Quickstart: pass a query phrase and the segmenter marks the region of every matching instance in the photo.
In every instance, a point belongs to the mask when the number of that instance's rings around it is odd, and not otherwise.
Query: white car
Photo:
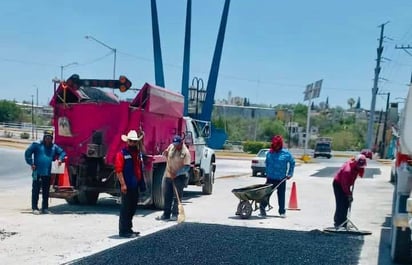
[[[261,176],[265,176],[265,174],[266,164],[265,166],[266,153],[270,150],[266,148],[267,149],[261,149],[257,154],[252,160],[251,162],[252,176],[258,176],[259,173]]]

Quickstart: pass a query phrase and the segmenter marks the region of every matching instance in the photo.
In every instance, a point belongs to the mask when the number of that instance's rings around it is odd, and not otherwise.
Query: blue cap
[[[178,135],[175,135],[173,138],[172,143],[176,145],[181,143],[182,142],[182,138]]]

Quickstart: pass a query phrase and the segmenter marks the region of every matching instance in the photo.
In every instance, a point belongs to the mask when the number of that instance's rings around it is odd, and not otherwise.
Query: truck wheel
[[[78,200],[80,204],[89,205],[93,205],[97,203],[99,192],[93,191],[80,191],[78,194]]]
[[[79,200],[77,195],[74,195],[74,196],[67,198],[66,197],[66,202],[71,205],[75,205],[79,204]]]
[[[153,177],[152,192],[152,196],[153,204],[156,209],[163,209],[164,207],[164,194],[163,189],[164,185],[163,180],[165,169],[165,164],[157,166],[153,169]]]
[[[208,195],[212,194],[214,180],[215,174],[215,168],[214,161],[212,161],[210,165],[210,169],[209,174],[205,174],[203,183],[202,188],[202,193]]]
[[[257,176],[257,173],[254,169],[252,172],[252,176]]]
[[[407,264],[411,264],[412,259],[411,229],[407,228],[403,231],[402,232],[402,228],[392,226],[391,255],[393,260],[397,263]]]

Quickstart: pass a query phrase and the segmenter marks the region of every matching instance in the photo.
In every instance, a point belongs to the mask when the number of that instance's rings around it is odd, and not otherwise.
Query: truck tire
[[[202,188],[202,193],[206,195],[208,195],[212,194],[214,181],[215,173],[215,166],[214,161],[213,159],[210,165],[210,171],[209,169],[210,174],[205,174],[203,183]]]
[[[163,181],[165,169],[165,164],[160,164],[162,165],[158,165],[154,166],[153,173],[152,193],[152,197],[153,205],[156,209],[163,209],[164,207],[164,191],[163,193],[164,187],[164,181]]]
[[[99,192],[93,191],[79,191],[78,195],[77,197],[80,204],[87,205],[95,205],[97,202],[99,194]]]
[[[68,204],[72,205],[76,205],[80,203],[77,195],[73,195],[75,196],[69,197],[65,199]]]
[[[402,228],[392,226],[391,255],[394,262],[404,264],[411,264],[412,260],[412,252],[411,235],[411,231],[408,227],[403,231],[402,232]]]

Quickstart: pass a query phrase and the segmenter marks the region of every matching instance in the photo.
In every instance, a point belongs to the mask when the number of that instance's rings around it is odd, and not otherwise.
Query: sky
[[[380,26],[385,23],[381,77],[375,110],[385,109],[388,92],[391,102],[401,102],[407,95],[412,69],[412,50],[395,49],[396,47],[412,45],[412,0],[346,0],[281,1],[271,0],[231,0],[230,7],[216,91],[215,99],[227,99],[229,95],[248,98],[251,103],[271,105],[305,103],[303,93],[307,85],[321,79],[323,83],[319,98],[314,100],[315,104],[328,100],[330,107],[340,106],[346,108],[349,98],[360,99],[361,107],[370,109]],[[61,78],[63,68],[63,79],[78,73],[81,78],[112,79],[113,75],[114,58],[112,50],[84,36],[89,35],[117,51],[116,76],[125,75],[132,81],[134,88],[140,88],[146,82],[155,84],[152,38],[150,0],[37,0],[1,0],[0,5],[0,72],[2,83],[0,87],[0,99],[27,101],[34,99],[34,103],[48,104],[53,92],[53,78]],[[166,89],[181,92],[186,0],[157,0],[162,53]],[[224,0],[192,0],[192,26],[190,80],[194,77],[202,78],[207,83],[223,7]],[[121,98],[133,98],[136,92],[128,90]]]

